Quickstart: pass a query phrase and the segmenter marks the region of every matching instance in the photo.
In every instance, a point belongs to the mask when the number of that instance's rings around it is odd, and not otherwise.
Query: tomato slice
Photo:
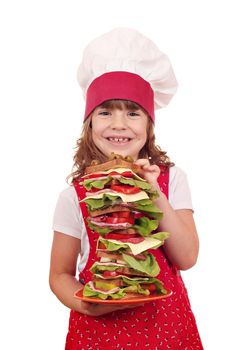
[[[124,171],[121,175],[125,177],[133,177],[134,176],[131,172],[127,171],[125,173]]]
[[[106,271],[108,270],[102,272],[104,273],[102,274],[104,278],[105,277],[114,277],[118,275],[116,271]]]
[[[104,238],[109,239],[114,239],[118,240],[127,239],[134,238],[138,237],[138,234],[127,234],[113,233],[109,233],[105,235]]]
[[[143,213],[138,212],[134,212],[134,217],[135,219],[140,218],[145,216],[145,214]]]
[[[142,190],[138,187],[136,187],[128,185],[111,185],[111,189],[118,192],[125,194],[135,194],[140,192]]]
[[[105,271],[102,273],[103,277],[107,278],[110,277],[122,276],[126,276],[130,275],[125,273],[114,271],[106,271],[108,270]]]
[[[101,191],[101,189],[99,188],[92,187],[91,189],[86,192],[90,192],[93,193],[96,192]],[[107,187],[108,186],[104,187],[107,188]]]
[[[99,242],[98,245],[98,249],[102,249],[106,250],[106,247],[103,242]]]
[[[155,284],[143,284],[141,285],[143,289],[147,289],[151,292],[155,292],[156,290],[157,289]]]
[[[124,223],[128,223],[133,225],[134,223],[134,219],[129,217],[130,218],[118,217],[114,217],[108,216],[110,217],[107,217],[105,222],[107,223],[114,224]]]
[[[116,212],[112,213],[113,218],[114,217],[123,218],[127,218],[132,217],[132,215],[130,211],[123,211],[119,212]]]

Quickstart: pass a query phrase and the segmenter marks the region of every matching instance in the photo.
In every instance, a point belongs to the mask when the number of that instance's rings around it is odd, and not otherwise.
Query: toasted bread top
[[[105,171],[111,169],[124,168],[131,169],[133,172],[138,173],[139,173],[141,168],[138,165],[131,162],[128,162],[122,159],[114,159],[112,160],[111,160],[101,164],[95,165],[90,166],[85,169],[85,174],[89,174],[97,172]]]

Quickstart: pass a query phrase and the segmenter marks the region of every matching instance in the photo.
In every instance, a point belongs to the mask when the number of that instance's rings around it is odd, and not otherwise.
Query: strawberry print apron
[[[169,261],[162,247],[155,250],[150,250],[156,258],[161,269],[160,273],[157,277],[164,282],[164,287],[174,292],[170,297],[147,303],[141,306],[132,309],[116,311],[102,316],[95,317],[84,315],[71,309],[69,324],[69,329],[66,340],[65,350],[105,350],[115,349],[123,350],[132,349],[165,350],[169,349],[176,350],[202,350],[203,348],[198,332],[194,316],[191,310],[190,304],[185,286],[179,272]],[[88,260],[84,270],[79,274],[80,281],[84,284],[91,280],[91,274],[89,270],[93,263],[97,260],[96,253],[96,246],[99,235],[90,230],[86,222],[85,223],[90,245],[90,251]],[[158,180],[161,190],[168,197],[169,171],[161,172]],[[85,198],[85,189],[79,183],[77,179],[73,184],[77,193],[79,200]],[[88,215],[87,209],[85,203],[79,203],[85,220]]]

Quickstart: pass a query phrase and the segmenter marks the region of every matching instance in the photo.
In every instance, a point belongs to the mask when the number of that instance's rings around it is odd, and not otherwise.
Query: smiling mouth
[[[107,138],[108,141],[116,143],[126,143],[132,140],[130,139],[132,138],[128,138],[120,137],[118,138],[114,137],[111,137]]]

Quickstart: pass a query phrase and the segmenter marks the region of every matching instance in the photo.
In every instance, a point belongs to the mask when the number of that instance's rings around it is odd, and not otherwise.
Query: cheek
[[[131,126],[138,138],[147,140],[147,122],[148,124],[147,116],[143,116],[145,117],[143,118],[137,123],[134,122]]]
[[[143,139],[143,140],[145,139],[146,141],[147,137],[147,133],[146,129],[144,125],[142,125],[133,131],[135,132],[135,133],[139,139]]]
[[[100,122],[102,121],[98,121],[94,119],[92,121],[92,133],[93,137],[94,135],[98,136],[102,134],[101,133],[103,132],[104,127],[103,123]]]
[[[102,143],[102,139],[101,132],[98,130],[92,130],[92,139],[95,145],[98,146]]]

